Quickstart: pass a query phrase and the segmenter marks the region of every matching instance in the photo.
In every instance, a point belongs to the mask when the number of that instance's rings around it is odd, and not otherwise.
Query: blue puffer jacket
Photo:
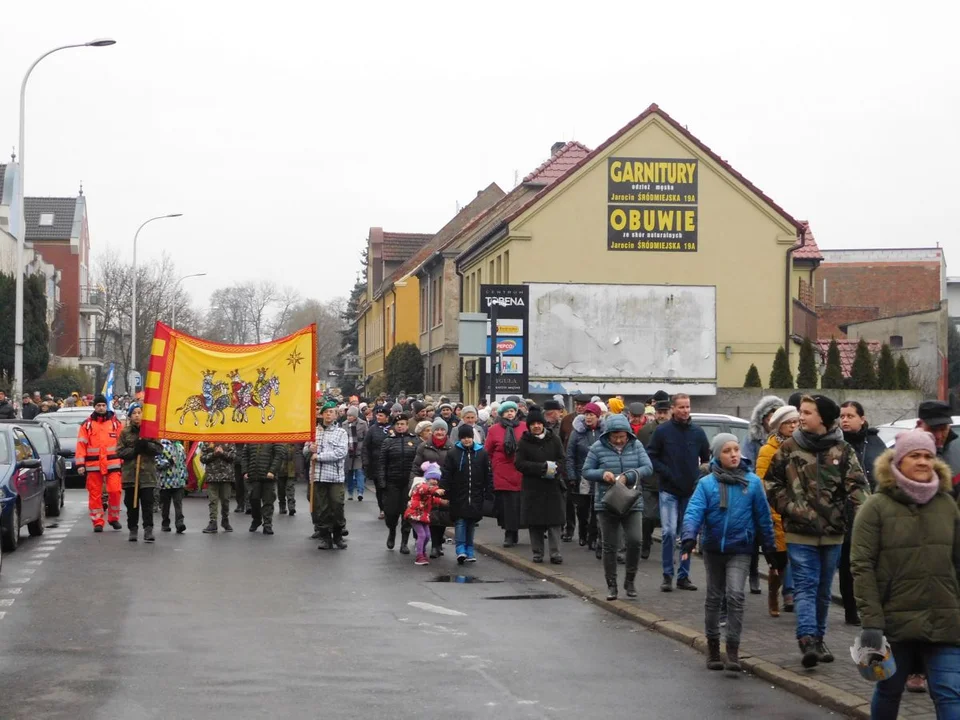
[[[702,547],[707,552],[727,554],[752,554],[755,538],[759,533],[763,549],[775,550],[775,540],[770,510],[760,478],[749,470],[750,466],[747,461],[741,461],[741,468],[745,470],[748,483],[746,488],[735,485],[728,485],[728,509],[720,509],[720,483],[713,473],[701,479],[687,506],[683,521],[682,540],[695,539],[703,527]],[[711,461],[711,469],[716,468],[716,461]]]
[[[653,466],[642,444],[637,440],[628,421],[623,415],[609,415],[605,420],[604,431],[600,438],[590,449],[582,469],[582,477],[595,483],[594,506],[596,511],[604,511],[603,497],[610,486],[601,480],[605,471],[609,471],[617,475],[626,474],[627,485],[632,488],[638,481],[653,474]],[[609,433],[621,431],[628,433],[628,442],[620,453],[610,444]],[[643,509],[642,495],[639,495],[631,511],[640,513]]]
[[[573,422],[573,429],[567,441],[566,456],[567,481],[569,490],[574,493],[579,493],[579,488],[582,469],[590,449],[601,437],[603,431],[602,422],[593,429],[587,428],[583,415],[578,415]]]

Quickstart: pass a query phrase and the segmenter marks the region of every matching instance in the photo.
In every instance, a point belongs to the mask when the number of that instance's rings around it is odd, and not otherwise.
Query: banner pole
[[[140,473],[141,461],[142,456],[138,454],[136,463],[135,478],[134,493],[133,508],[137,510],[138,504],[139,478]]]

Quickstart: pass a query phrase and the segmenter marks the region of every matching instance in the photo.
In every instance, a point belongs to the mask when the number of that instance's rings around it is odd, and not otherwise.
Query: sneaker
[[[668,575],[663,575],[663,581],[660,587],[662,592],[671,592],[673,589],[673,580],[672,576]]]
[[[459,565],[463,565],[467,560],[467,556],[464,554],[458,554],[457,558],[457,562]]]
[[[429,565],[429,560],[426,555],[418,555],[415,561],[415,565],[422,566]]]
[[[351,496],[348,496],[348,501],[352,501],[355,499]]]
[[[110,526],[115,530],[120,530],[122,529],[122,525],[119,520],[113,520],[115,521],[110,521]]]
[[[677,580],[676,587],[682,590],[695,591],[699,588],[692,583],[688,577],[686,578],[682,578]]]
[[[534,563],[538,563],[538,564],[543,562],[543,555],[541,554],[534,554],[532,559]]]
[[[912,674],[908,676],[906,683],[906,691],[913,693],[927,693],[927,684],[925,676],[921,674]]]
[[[359,495],[357,499],[358,502],[362,502],[363,500],[363,496],[361,495]]]
[[[478,562],[476,557],[472,555],[468,555],[466,561],[466,562],[470,563],[474,563]]]
[[[563,557],[559,554],[554,554],[556,555],[551,555],[550,560],[551,564],[559,565],[563,563]]]
[[[93,528],[93,532],[96,533],[102,533],[104,529],[105,528],[101,525],[95,525]]]

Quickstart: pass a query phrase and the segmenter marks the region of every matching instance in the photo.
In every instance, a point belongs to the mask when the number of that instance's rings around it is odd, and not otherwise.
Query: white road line
[[[38,565],[36,566],[42,565],[43,561],[44,560],[29,560],[24,562],[27,565]]]
[[[21,568],[15,571],[16,572],[26,575],[30,575],[34,574],[36,570],[33,568]]]
[[[30,578],[16,578],[4,581],[16,585],[23,584],[29,582]]]
[[[46,540],[39,543],[38,547],[51,546],[55,546],[61,543],[63,541],[54,539],[55,540]]]
[[[466,616],[466,614],[461,612],[433,604],[421,602],[409,602],[408,605],[409,606],[429,612],[432,612],[438,614],[452,616]]]
[[[20,594],[23,589],[18,587],[16,588],[4,588],[0,589],[0,594],[14,594],[12,595]]]
[[[32,557],[43,558],[49,558],[50,554],[51,553],[38,552],[34,552]]]
[[[0,620],[1,620],[5,617],[6,613],[7,612],[0,611]]]
[[[8,607],[12,606],[14,602],[14,601],[13,597],[9,599],[0,599],[0,607]]]

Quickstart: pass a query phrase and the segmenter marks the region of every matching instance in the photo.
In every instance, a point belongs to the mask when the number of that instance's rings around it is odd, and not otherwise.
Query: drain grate
[[[453,575],[439,575],[425,581],[428,582],[464,584],[487,583],[502,583],[506,581],[500,579],[486,579],[475,576]]]
[[[536,593],[534,594],[502,595],[485,597],[484,599],[497,600],[532,600],[555,599],[559,599],[565,596],[561,594],[547,593]]]

